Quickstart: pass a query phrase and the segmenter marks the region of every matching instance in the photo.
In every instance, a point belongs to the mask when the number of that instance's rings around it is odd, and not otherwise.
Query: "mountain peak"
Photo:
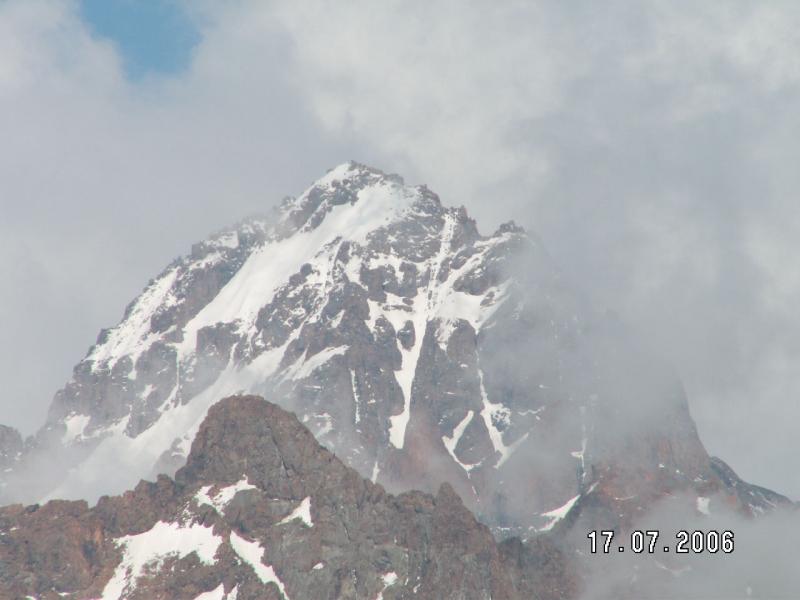
[[[382,212],[396,212],[421,196],[420,189],[407,187],[401,177],[353,161],[349,161],[331,169],[296,198],[288,196],[279,207],[279,216],[278,236],[290,235],[297,231],[309,231],[316,228],[337,206],[355,206],[358,202],[357,212],[364,216],[375,216],[380,217]]]
[[[311,432],[301,424],[295,415],[260,397],[251,395],[226,397],[210,408],[194,440],[185,466],[176,473],[176,482],[212,481],[221,484],[232,484],[244,477],[253,484],[274,496],[297,497],[301,498],[324,484],[323,480],[346,479],[350,470],[318,443]],[[305,476],[301,479],[295,476],[301,473]]]
[[[326,175],[315,182],[315,185],[335,185],[346,181],[361,180],[371,177],[388,179],[394,181],[400,185],[404,185],[404,180],[400,175],[392,173],[387,173],[377,168],[351,160],[327,170]]]
[[[296,198],[284,203],[277,222],[255,221],[242,224],[196,245],[190,254],[171,263],[127,308],[120,324],[104,333],[55,398],[46,424],[0,488],[14,498],[91,497],[123,490],[139,478],[182,468],[205,415],[221,397],[245,393],[276,397],[326,447],[361,474],[393,491],[413,487],[433,492],[448,481],[468,507],[479,509],[488,524],[527,535],[552,528],[573,507],[588,507],[604,498],[613,514],[633,515],[659,493],[683,489],[705,498],[727,489],[725,479],[712,469],[687,410],[685,397],[658,377],[630,376],[629,372],[650,373],[649,360],[603,321],[561,278],[541,245],[511,222],[491,236],[482,236],[463,208],[447,208],[426,186],[406,186],[401,178],[351,161],[331,170]],[[669,422],[662,444],[631,426],[642,452],[621,450],[616,432],[637,421],[630,408],[638,405],[651,424]],[[642,482],[641,506],[616,506],[617,498],[628,497],[643,471],[655,478],[674,473],[660,488]],[[738,500],[749,511],[755,495]],[[35,473],[32,492],[23,485]]]
[[[294,415],[254,395],[224,398],[210,409],[200,428],[185,467],[172,479],[162,475],[154,482],[143,481],[121,496],[103,498],[91,509],[86,502],[52,501],[44,505],[0,507],[0,525],[3,537],[0,558],[7,568],[0,570],[0,596],[6,598],[70,596],[92,598],[318,598],[331,597],[364,598],[399,597],[441,598],[450,596],[514,600],[533,597],[560,600],[577,587],[573,561],[553,544],[519,545],[513,555],[494,540],[488,528],[476,520],[450,486],[444,483],[437,497],[413,491],[396,497],[359,475],[322,446]],[[548,580],[557,582],[556,589],[541,589]]]

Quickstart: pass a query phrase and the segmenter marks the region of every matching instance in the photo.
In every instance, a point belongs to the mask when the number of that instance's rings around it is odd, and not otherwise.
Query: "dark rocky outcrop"
[[[84,502],[51,501],[43,506],[11,506],[0,509],[0,598],[146,598],[195,599],[205,592],[215,592],[214,598],[371,599],[551,599],[575,597],[579,585],[570,562],[551,541],[541,540],[529,545],[513,539],[498,545],[488,528],[477,521],[450,486],[444,483],[435,496],[413,491],[395,496],[357,474],[319,444],[294,415],[255,396],[230,397],[212,406],[193,444],[187,463],[172,479],[162,475],[155,483],[144,482],[119,497],[103,497],[93,509]]]
[[[11,467],[14,463],[18,461],[22,454],[24,446],[23,439],[19,431],[12,427],[4,425],[0,425],[0,469],[5,469]]]

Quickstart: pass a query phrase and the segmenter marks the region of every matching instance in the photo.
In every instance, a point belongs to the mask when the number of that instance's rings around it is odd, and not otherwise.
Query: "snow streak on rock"
[[[279,522],[279,524],[287,524],[297,520],[301,521],[306,527],[313,527],[313,523],[311,515],[311,497],[306,497],[292,512]]]
[[[219,514],[224,514],[226,507],[238,492],[258,488],[248,482],[246,478],[244,478],[235,484],[221,488],[213,497],[208,495],[213,486],[205,486],[199,490],[195,496],[195,499],[198,505],[208,505],[213,507]]]
[[[284,600],[289,600],[283,583],[277,576],[273,568],[269,565],[265,565],[262,561],[264,550],[258,542],[253,541],[249,541],[232,531],[230,537],[230,544],[233,549],[240,558],[251,567],[262,583],[266,584],[274,584],[279,590]]]

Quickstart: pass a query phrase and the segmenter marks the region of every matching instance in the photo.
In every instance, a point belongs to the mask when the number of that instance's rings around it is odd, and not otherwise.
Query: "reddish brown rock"
[[[493,599],[573,598],[578,586],[570,561],[546,541],[528,545],[516,540],[498,545],[488,528],[477,521],[450,486],[443,485],[435,497],[415,491],[392,496],[345,465],[320,445],[295,416],[256,396],[231,397],[213,405],[197,436],[185,467],[172,479],[161,476],[155,483],[144,482],[121,496],[103,498],[92,509],[84,502],[52,501],[41,507],[15,505],[0,509],[0,598],[88,598],[107,597],[188,600],[213,589],[228,597],[235,588],[239,600],[254,598],[368,598]],[[256,548],[254,566],[250,565],[244,547]],[[143,567],[136,578],[136,556]]]

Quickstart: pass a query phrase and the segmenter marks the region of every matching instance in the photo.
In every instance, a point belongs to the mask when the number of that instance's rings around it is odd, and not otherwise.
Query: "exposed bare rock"
[[[173,479],[163,476],[154,483],[143,482],[122,496],[102,498],[92,509],[84,502],[52,501],[41,507],[14,505],[0,510],[0,597],[139,599],[193,599],[213,591],[212,597],[245,600],[258,598],[329,599],[370,598],[493,599],[572,598],[578,589],[571,561],[542,540],[529,546],[517,540],[498,545],[488,528],[477,521],[450,486],[444,483],[435,496],[413,491],[395,496],[357,474],[319,444],[294,415],[256,396],[229,397],[213,406],[199,431],[186,464]]]
[[[0,469],[4,469],[12,467],[20,458],[22,454],[24,445],[22,437],[18,430],[12,427],[0,425]]]

